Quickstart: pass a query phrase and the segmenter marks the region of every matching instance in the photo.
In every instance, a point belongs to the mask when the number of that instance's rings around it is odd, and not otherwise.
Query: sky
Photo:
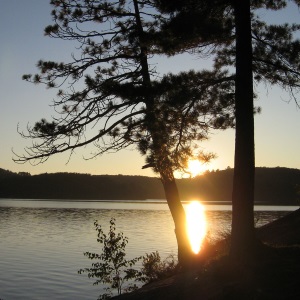
[[[43,118],[50,120],[54,112],[51,104],[56,94],[56,90],[47,89],[42,85],[35,85],[22,80],[22,74],[37,73],[36,64],[39,59],[59,61],[69,61],[71,54],[74,50],[74,44],[44,36],[43,31],[46,26],[52,23],[50,13],[52,9],[48,0],[0,0],[1,7],[0,16],[0,36],[1,40],[0,51],[0,136],[1,140],[0,155],[0,168],[16,172],[27,172],[34,174],[60,172],[69,172],[97,174],[115,174],[156,176],[150,169],[143,170],[144,159],[135,149],[126,149],[116,153],[106,154],[92,160],[85,160],[93,149],[86,148],[77,150],[70,160],[68,153],[51,157],[47,162],[34,166],[28,163],[24,164],[17,164],[11,160],[14,156],[13,151],[19,154],[25,153],[23,149],[31,144],[31,140],[25,140],[18,134],[18,130],[26,131],[27,124],[31,125]],[[257,86],[256,91],[259,97],[255,102],[255,106],[261,106],[262,113],[255,116],[255,133],[256,167],[284,167],[300,169],[300,111],[285,92],[276,87]],[[223,131],[216,131],[212,133],[209,141],[200,144],[204,150],[215,152],[217,156],[206,168],[210,170],[223,169],[233,167],[234,155],[234,129]],[[186,54],[179,57],[168,58],[164,57],[155,58],[155,62],[158,72],[165,73],[193,69],[198,70],[209,65],[209,61],[193,57]],[[269,17],[279,22],[285,18],[292,20],[298,20],[300,16],[298,9],[290,6],[284,13],[275,13]]]

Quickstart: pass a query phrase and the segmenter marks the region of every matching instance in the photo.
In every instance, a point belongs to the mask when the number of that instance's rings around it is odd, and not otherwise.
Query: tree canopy
[[[45,28],[45,35],[64,40],[75,40],[78,44],[79,52],[72,55],[72,61],[68,63],[47,61],[39,61],[37,65],[41,73],[34,75],[24,75],[23,79],[36,83],[44,83],[50,88],[59,88],[57,99],[53,104],[58,113],[51,122],[43,119],[28,129],[27,133],[21,133],[35,142],[26,149],[26,154],[18,157],[15,161],[22,162],[29,161],[42,162],[48,159],[51,155],[72,150],[92,143],[97,147],[92,157],[111,151],[117,151],[135,144],[142,153],[148,155],[148,163],[155,167],[157,163],[163,161],[162,157],[168,155],[175,169],[183,166],[187,158],[193,155],[193,141],[207,139],[210,128],[225,128],[233,125],[233,102],[232,77],[225,71],[184,72],[176,75],[167,74],[160,79],[155,69],[147,60],[158,51],[155,44],[149,44],[147,36],[152,36],[165,17],[156,11],[151,1],[122,1],[114,2],[92,1],[50,1],[54,8],[52,12],[54,24]],[[162,156],[157,155],[163,144],[167,150]],[[159,141],[153,142],[153,135],[155,131],[160,131],[154,138]]]
[[[156,0],[156,3],[163,13],[170,14],[171,18],[165,18],[162,26],[163,32],[169,36],[169,40],[165,43],[159,43],[159,50],[170,55],[174,55],[179,52],[192,50],[195,55],[211,55],[216,69],[228,68],[232,71],[235,66],[236,29],[234,17],[234,9],[235,1],[227,0],[200,1],[191,0],[185,1],[178,0],[174,1]],[[251,18],[251,34],[253,57],[252,55],[253,62],[252,67],[255,84],[261,83],[274,85],[278,85],[289,93],[299,107],[296,96],[299,86],[299,76],[300,72],[299,55],[300,45],[299,34],[300,24],[291,22],[287,20],[281,24],[270,24],[269,20],[264,20],[262,10],[282,10],[288,5],[288,1],[284,0],[272,1],[261,0],[250,2]],[[292,1],[295,5],[299,6],[299,1]],[[168,43],[170,39],[173,43]]]

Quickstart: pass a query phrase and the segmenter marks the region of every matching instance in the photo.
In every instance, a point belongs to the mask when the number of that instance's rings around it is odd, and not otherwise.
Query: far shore
[[[167,201],[164,199],[142,199],[138,200],[134,199],[135,200],[119,199],[102,200],[96,199],[66,199],[44,198],[30,198],[26,199],[22,198],[1,198],[0,196],[0,200],[23,201],[40,201],[63,202],[103,202],[108,203],[112,202],[117,203],[136,203],[159,204],[167,204]],[[259,201],[254,203],[255,206],[266,206],[270,207],[271,206],[288,207],[292,208],[291,210],[299,208],[300,204],[298,205],[292,204],[272,203],[265,201]],[[193,201],[199,201],[205,205],[231,205],[231,201],[210,201],[190,200],[182,200],[181,203],[185,204],[189,203]]]

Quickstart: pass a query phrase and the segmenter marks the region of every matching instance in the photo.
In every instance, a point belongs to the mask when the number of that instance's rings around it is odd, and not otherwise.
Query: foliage
[[[126,246],[128,242],[128,238],[124,236],[122,232],[116,233],[116,223],[114,218],[111,217],[108,235],[104,233],[102,228],[97,221],[93,222],[98,236],[97,240],[102,246],[102,250],[100,254],[85,252],[84,254],[89,259],[97,261],[89,268],[80,269],[78,272],[80,274],[87,273],[88,277],[98,279],[93,283],[94,285],[103,284],[109,286],[103,289],[107,292],[99,296],[99,300],[109,299],[113,294],[112,290],[116,290],[119,296],[122,292],[130,292],[138,288],[134,281],[147,283],[170,276],[177,270],[177,263],[173,255],[171,255],[162,261],[158,251],[129,260],[126,259]],[[142,266],[141,270],[134,269],[135,264],[142,259]],[[127,286],[123,287],[125,282],[130,282]]]
[[[146,157],[146,164],[143,168],[150,167],[161,177],[174,221],[177,235],[184,226],[184,210],[180,202],[173,171],[186,168],[188,159],[193,158],[208,160],[214,157],[211,153],[205,154],[196,142],[207,140],[211,129],[216,128],[224,129],[233,126],[233,102],[234,98],[233,79],[227,71],[219,70],[196,72],[183,72],[177,75],[161,75],[157,73],[154,65],[151,60],[159,51],[153,39],[166,17],[156,9],[154,1],[142,0],[109,1],[89,0],[51,0],[51,4],[54,8],[52,12],[53,24],[45,28],[45,36],[75,42],[77,50],[69,62],[57,62],[40,60],[37,65],[39,73],[35,75],[28,74],[23,76],[24,80],[38,84],[43,83],[49,88],[58,88],[57,98],[53,105],[57,114],[50,122],[43,118],[33,126],[28,126],[27,132],[21,132],[22,136],[31,140],[33,144],[25,149],[25,154],[17,155],[15,161],[21,163],[28,161],[34,164],[46,161],[50,156],[64,152],[69,152],[71,156],[77,148],[91,145],[95,147],[89,158],[93,158],[104,153],[119,151],[127,147],[136,148]]]
[[[158,251],[156,251],[149,254],[147,252],[146,254],[143,258],[142,264],[141,275],[137,280],[148,283],[154,281],[171,276],[172,275],[176,272],[177,268],[177,262],[175,259],[174,255],[169,255],[166,259],[162,260]]]
[[[97,150],[91,154],[90,159],[105,152],[113,152],[132,146],[138,148],[142,154],[147,156],[147,164],[159,173],[167,168],[176,169],[185,167],[187,159],[201,151],[194,149],[194,140],[202,141],[207,139],[210,128],[219,128],[224,129],[233,125],[233,78],[224,71],[183,72],[177,75],[158,76],[150,60],[157,51],[157,47],[151,39],[159,29],[159,25],[164,22],[165,16],[157,11],[153,1],[73,1],[58,0],[50,2],[54,8],[52,15],[54,23],[45,28],[45,35],[49,37],[75,41],[78,45],[76,54],[72,55],[72,61],[68,62],[38,61],[39,74],[34,75],[28,74],[23,76],[24,80],[35,83],[43,83],[49,88],[59,88],[54,105],[57,114],[51,122],[43,118],[32,127],[28,127],[28,133],[21,132],[22,136],[32,139],[33,145],[25,149],[25,155],[17,156],[15,161],[38,163],[45,161],[52,155],[68,151],[72,154],[76,148],[92,144]],[[212,156],[199,155],[210,159]]]
[[[140,271],[139,277],[136,278],[137,281],[141,281],[147,283],[169,277],[176,273],[178,266],[178,262],[175,257],[172,253],[163,260],[162,260],[158,251],[154,251],[156,252],[147,253],[143,256],[141,272]]]
[[[227,0],[200,1],[196,0],[181,1],[155,0],[157,6],[166,16],[161,26],[162,34],[168,35],[173,43],[158,43],[160,51],[169,55],[175,55],[183,51],[192,51],[197,55],[212,55],[215,66],[218,69],[236,67],[236,21],[234,16],[235,6],[235,1]],[[299,107],[296,96],[299,90],[300,70],[300,41],[299,36],[300,24],[291,22],[287,20],[273,24],[263,19],[265,15],[260,12],[269,10],[279,11],[287,7],[288,1],[284,0],[273,1],[263,0],[250,1],[251,17],[251,33],[253,56],[252,68],[254,82],[280,86],[283,89],[290,93],[291,97]],[[292,5],[299,6],[299,1],[294,0]],[[207,22],[206,27],[203,27],[203,22]]]
[[[125,259],[126,254],[125,249],[128,242],[128,238],[124,236],[122,232],[116,233],[116,228],[115,219],[110,219],[110,226],[108,234],[104,233],[102,228],[96,220],[94,223],[98,236],[97,240],[102,246],[102,252],[99,254],[88,252],[83,254],[92,260],[96,260],[98,262],[92,263],[92,267],[81,269],[77,272],[80,274],[87,273],[89,278],[93,278],[98,279],[94,282],[94,286],[100,283],[108,285],[105,289],[106,293],[100,296],[99,299],[107,299],[111,297],[112,293],[112,289],[116,289],[118,294],[121,294],[123,290],[130,291],[136,289],[136,285],[132,284],[128,285],[124,289],[123,284],[135,278],[141,273],[132,267],[142,258],[138,257],[130,260]]]

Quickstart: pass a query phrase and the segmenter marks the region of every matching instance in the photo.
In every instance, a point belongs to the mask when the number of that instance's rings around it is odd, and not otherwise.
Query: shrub
[[[126,254],[125,249],[128,242],[128,238],[124,236],[122,232],[116,233],[115,219],[113,217],[110,221],[110,226],[108,234],[104,233],[102,228],[96,220],[94,223],[97,234],[97,240],[102,246],[102,250],[101,254],[86,252],[83,254],[89,259],[98,261],[92,264],[92,267],[78,270],[78,274],[87,273],[89,278],[94,278],[98,279],[92,284],[97,285],[101,283],[109,286],[105,288],[106,293],[100,295],[98,299],[108,299],[113,295],[112,288],[117,290],[118,295],[122,293],[122,291],[132,291],[138,287],[134,284],[130,284],[123,288],[124,282],[132,281],[141,275],[140,271],[133,269],[133,266],[143,257],[139,257],[129,260],[125,258]]]
[[[104,234],[102,227],[95,220],[94,225],[97,232],[97,240],[102,246],[101,254],[86,252],[83,254],[90,259],[95,261],[90,268],[85,268],[78,271],[79,274],[87,273],[88,277],[98,279],[92,284],[96,285],[100,284],[109,285],[104,288],[105,293],[99,296],[98,300],[110,299],[113,295],[112,290],[116,290],[119,296],[122,292],[129,292],[138,288],[134,282],[140,282],[147,283],[173,275],[177,268],[177,262],[172,254],[162,261],[158,251],[129,260],[126,259],[126,254],[125,250],[128,243],[128,238],[124,236],[122,232],[116,234],[116,226],[114,217],[110,221],[110,226],[108,234]],[[133,266],[142,258],[142,266],[141,270],[134,269]],[[129,285],[123,286],[126,281]]]
[[[173,255],[168,256],[165,260],[162,261],[158,251],[156,251],[149,254],[146,254],[143,258],[142,264],[141,275],[137,280],[147,283],[151,282],[168,277],[172,275],[176,272],[178,264]]]

